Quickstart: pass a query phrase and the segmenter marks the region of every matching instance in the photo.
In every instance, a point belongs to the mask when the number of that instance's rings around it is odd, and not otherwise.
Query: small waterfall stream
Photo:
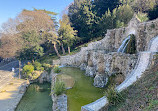
[[[147,68],[150,63],[150,61],[152,57],[152,53],[154,52],[158,52],[158,35],[157,37],[153,39],[149,45],[148,51],[141,52],[139,53],[139,57],[137,58],[139,58],[136,66],[135,67],[135,68],[131,73],[126,79],[124,82],[119,85],[116,89],[119,91],[121,91],[126,88],[132,84],[136,81],[137,81],[138,77],[139,79],[143,73]]]
[[[131,36],[129,35],[122,43],[118,50],[116,51],[119,52],[124,53],[127,46],[129,42]]]

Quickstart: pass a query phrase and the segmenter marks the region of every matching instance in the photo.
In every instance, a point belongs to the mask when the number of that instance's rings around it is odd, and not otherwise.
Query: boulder
[[[87,66],[85,75],[87,76],[94,77],[95,77],[96,73],[96,69],[93,67]]]
[[[86,70],[87,66],[87,64],[86,63],[82,63],[79,67],[80,67],[80,70]]]
[[[101,74],[97,74],[94,79],[94,81],[93,85],[96,87],[100,87],[101,88],[105,87],[106,83],[107,85],[108,80],[107,76]]]

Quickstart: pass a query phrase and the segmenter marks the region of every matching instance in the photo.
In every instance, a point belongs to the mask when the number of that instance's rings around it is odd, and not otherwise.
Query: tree
[[[54,48],[55,51],[58,57],[60,57],[60,55],[57,48],[57,44],[61,42],[58,40],[59,38],[56,33],[57,32],[50,31],[48,32],[47,32],[44,34],[46,38],[46,39],[48,42],[49,43],[53,44]]]
[[[7,58],[14,57],[15,56],[17,51],[21,49],[22,45],[21,37],[20,39],[18,34],[13,35],[7,34],[2,34],[1,40],[0,55],[2,58]]]
[[[75,40],[76,40],[77,36],[76,38],[76,33],[77,31],[72,28],[74,27],[71,27],[68,16],[65,14],[62,16],[62,20],[59,21],[60,25],[60,27],[58,31],[59,36],[61,39],[63,43],[67,44],[68,48],[68,51],[70,55],[70,48]]]
[[[147,13],[138,12],[137,14],[137,18],[138,18],[140,22],[144,22],[149,20],[148,15]]]
[[[97,16],[102,17],[103,14],[106,14],[104,13],[108,11],[108,10],[112,11],[114,9],[120,4],[119,0],[94,0],[94,3],[93,4],[95,5],[94,10],[96,11],[97,15]]]
[[[16,52],[19,52],[24,53],[23,51],[25,50],[29,52],[29,49],[32,49],[38,46],[39,46],[46,41],[42,33],[45,32],[52,31],[52,30],[56,31],[55,26],[54,20],[52,15],[55,13],[44,10],[35,10],[31,11],[27,10],[23,10],[15,19],[9,19],[9,21],[3,25],[2,31],[4,34],[2,38],[1,39],[1,46],[0,51],[1,57],[5,57],[3,58],[17,56],[16,54],[21,54]]]
[[[43,57],[43,48],[41,46],[37,45],[36,46],[29,48],[25,48],[22,50],[18,52],[17,56],[18,60],[21,60],[19,61],[24,60],[31,60],[33,62],[37,59],[39,59],[42,55]]]
[[[97,31],[98,20],[97,22],[98,18],[97,19],[96,15],[93,11],[93,7],[94,7],[91,0],[82,0],[84,1],[78,3],[81,3],[77,6],[73,4],[69,7],[69,11],[68,15],[70,19],[71,25],[71,26],[75,28],[74,29],[78,31],[77,36],[78,34],[78,37],[82,38],[82,41],[86,42],[90,40],[92,38],[96,37],[98,30]]]
[[[117,20],[120,20],[118,21],[125,23],[123,24],[127,24],[132,18],[134,13],[131,7],[127,4],[128,5],[121,5],[117,8],[116,13]]]
[[[100,27],[102,28],[100,28],[102,32],[100,33],[104,33],[101,35],[105,35],[106,34],[106,30],[109,29],[115,28],[114,27],[113,23],[114,25],[113,21],[114,23],[113,19],[114,20],[112,13],[111,14],[110,10],[106,11],[106,12],[102,17],[100,21]]]
[[[18,16],[17,18],[19,19],[20,23],[17,27],[17,30],[20,32],[26,32],[30,31],[30,29],[35,31],[39,33],[41,31],[48,31],[55,30],[55,26],[51,16],[44,11],[42,10],[32,10],[34,11],[27,10],[23,10]]]
[[[42,38],[42,36],[40,34],[33,30],[29,30],[31,31],[23,32],[21,33],[21,37],[23,40],[24,41],[23,48],[29,48],[33,47],[37,45],[39,45],[43,43],[44,43],[44,38]]]

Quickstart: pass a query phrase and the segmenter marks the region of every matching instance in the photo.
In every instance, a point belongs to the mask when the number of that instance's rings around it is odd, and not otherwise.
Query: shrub
[[[55,73],[60,73],[61,72],[61,68],[60,70],[59,66],[54,66],[53,70],[54,70]]]
[[[55,93],[57,96],[62,94],[66,89],[65,87],[65,83],[61,81],[57,80],[53,88],[54,95]]]
[[[27,77],[27,78],[31,76],[31,74],[34,70],[34,66],[32,65],[26,65],[23,67],[22,74],[25,74],[23,75]]]
[[[106,96],[108,100],[111,105],[115,105],[123,101],[124,99],[122,95],[122,94],[115,90],[114,86],[110,86],[112,87],[108,87],[107,91],[105,92],[105,96]]]
[[[149,20],[148,15],[147,13],[138,12],[137,14],[137,18],[142,22],[148,21]]]
[[[49,73],[51,72],[52,66],[49,64],[44,63],[42,66],[45,68],[43,69]]]
[[[43,72],[44,69],[41,64],[42,63],[40,63],[36,61],[33,63],[35,70],[41,71],[42,70]]]

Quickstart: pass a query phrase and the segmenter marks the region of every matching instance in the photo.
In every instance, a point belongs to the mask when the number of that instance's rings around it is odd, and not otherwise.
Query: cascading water
[[[131,36],[129,35],[122,43],[117,52],[119,52],[124,53],[127,46],[129,42]]]
[[[135,68],[131,73],[126,79],[124,82],[119,85],[116,89],[119,91],[121,91],[126,88],[132,84],[139,78],[140,78],[143,73],[147,68],[150,63],[150,59],[152,58],[152,53],[157,52],[158,52],[158,36],[152,40],[148,48],[148,51],[141,52],[139,53],[138,62]]]

